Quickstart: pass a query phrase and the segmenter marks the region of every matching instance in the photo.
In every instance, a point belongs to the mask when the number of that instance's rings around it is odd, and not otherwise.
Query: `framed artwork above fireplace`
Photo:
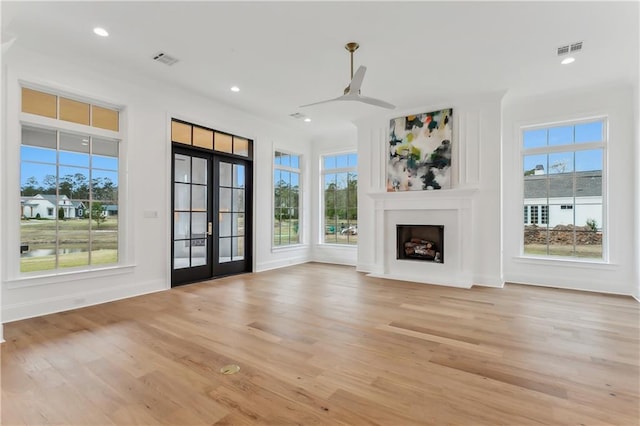
[[[387,192],[450,189],[451,185],[451,162],[452,120],[453,110],[452,108],[395,118],[390,121],[387,172]]]

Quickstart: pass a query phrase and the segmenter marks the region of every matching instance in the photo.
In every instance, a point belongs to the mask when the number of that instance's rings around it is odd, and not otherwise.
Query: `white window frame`
[[[271,243],[272,251],[280,251],[304,245],[303,220],[303,193],[304,189],[303,184],[303,155],[295,152],[284,149],[274,148],[271,163],[272,167],[271,176]],[[274,244],[275,235],[274,233],[276,220],[274,216],[275,208],[275,187],[274,178],[276,170],[293,172],[299,174],[298,209],[298,243],[294,243],[279,245]],[[285,154],[298,157],[298,168],[294,168],[289,166],[275,165],[276,153]]]
[[[354,173],[358,176],[358,166],[353,166],[338,168],[327,170],[325,168],[325,157],[349,155],[353,154],[358,155],[357,150],[350,150],[348,151],[332,152],[321,154],[319,159],[320,163],[319,172],[320,182],[320,208],[319,215],[320,219],[318,232],[319,232],[318,240],[320,245],[350,248],[357,250],[358,244],[352,244],[330,243],[324,242],[325,222],[325,191],[324,189],[325,175],[329,173],[333,174],[336,173]]]
[[[569,152],[575,152],[598,149],[602,149],[602,258],[579,258],[574,256],[566,257],[551,255],[532,255],[524,253],[524,223],[521,229],[520,236],[520,258],[554,261],[559,260],[568,260],[583,263],[609,263],[609,244],[608,207],[608,155],[609,133],[609,119],[607,115],[595,115],[593,116],[521,126],[519,127],[520,177],[524,168],[524,156]],[[563,126],[572,126],[599,121],[603,124],[602,140],[597,142],[591,142],[539,147],[524,149],[524,133],[528,131]],[[521,196],[519,200],[520,206],[524,205],[524,179],[520,179],[520,192]],[[532,225],[531,219],[531,212],[529,212],[529,221]],[[542,216],[538,216],[539,223]]]
[[[4,216],[6,241],[3,248],[7,262],[3,277],[9,288],[19,288],[47,284],[64,283],[71,280],[84,279],[131,272],[134,266],[133,255],[134,249],[129,237],[129,223],[131,222],[128,195],[127,174],[126,109],[124,105],[104,100],[88,95],[80,95],[65,88],[56,87],[48,83],[44,84],[16,78],[8,84],[7,97],[7,140],[11,141],[7,146],[4,162],[17,165],[9,168],[7,181],[11,183],[6,188],[7,200],[15,200],[19,204],[20,194],[21,153],[22,140],[21,136],[23,127],[36,127],[64,132],[88,135],[94,137],[119,140],[118,159],[118,204],[119,208],[118,229],[118,262],[113,264],[88,265],[70,268],[62,268],[24,273],[20,271],[20,254],[18,249],[21,237],[19,209],[12,209]],[[22,87],[55,95],[59,98],[63,97],[119,111],[119,128],[118,132],[23,112],[21,110]]]

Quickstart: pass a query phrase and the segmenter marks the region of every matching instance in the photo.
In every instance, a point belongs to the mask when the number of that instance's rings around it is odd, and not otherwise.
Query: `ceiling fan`
[[[345,45],[345,49],[350,53],[351,63],[351,82],[344,90],[344,94],[336,98],[300,106],[305,107],[336,101],[356,101],[388,109],[395,109],[395,106],[385,101],[361,95],[360,90],[366,70],[366,66],[360,66],[354,75],[353,70],[353,53],[359,48],[359,44],[355,42],[350,42]]]

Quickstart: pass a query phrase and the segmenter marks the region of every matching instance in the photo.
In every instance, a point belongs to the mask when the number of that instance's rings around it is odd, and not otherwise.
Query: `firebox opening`
[[[440,263],[444,263],[444,225],[396,225],[397,243],[397,259],[424,261]]]

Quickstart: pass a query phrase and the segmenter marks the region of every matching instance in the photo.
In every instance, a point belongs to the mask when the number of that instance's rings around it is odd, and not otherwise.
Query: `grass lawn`
[[[548,254],[546,244],[529,244],[524,246],[524,253],[532,255],[544,255],[565,256],[570,257],[575,256],[581,258],[602,258],[602,245],[580,245],[575,247],[576,252],[574,256],[572,245],[550,245]]]

